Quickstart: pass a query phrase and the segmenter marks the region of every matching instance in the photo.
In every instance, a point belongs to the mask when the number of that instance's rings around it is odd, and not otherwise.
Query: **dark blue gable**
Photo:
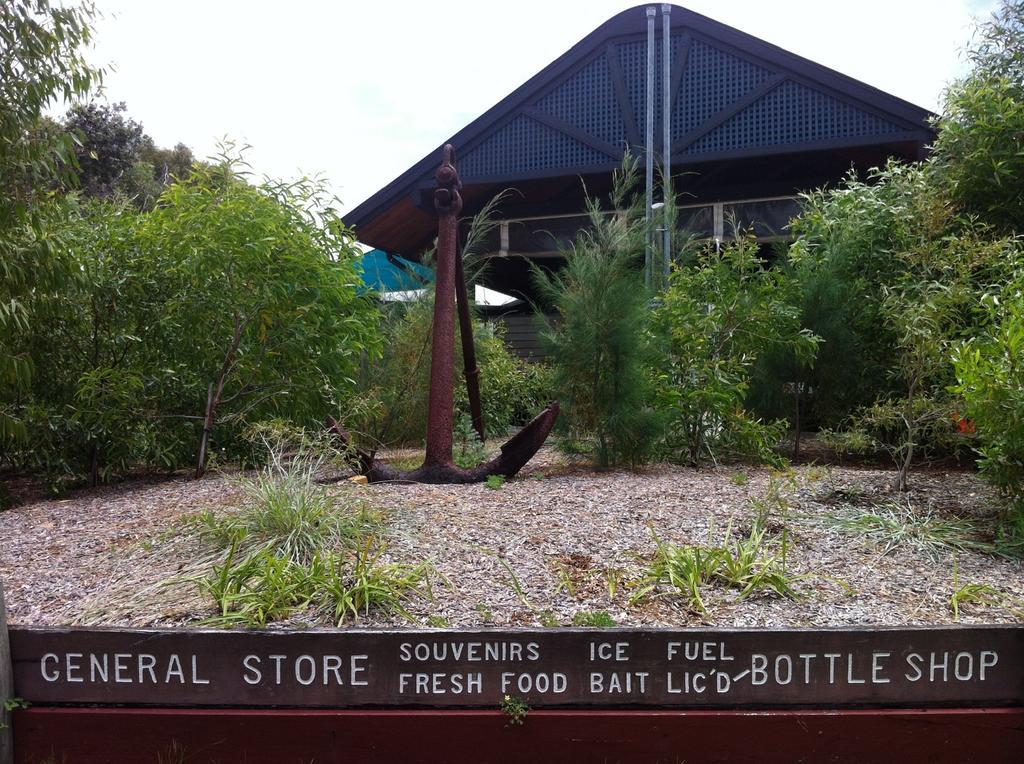
[[[829,142],[845,145],[920,136],[923,124],[886,114],[862,102],[809,80],[804,74],[757,58],[679,27],[672,35],[672,152],[675,160],[722,158],[762,150],[799,149]],[[545,174],[589,172],[617,165],[626,146],[639,148],[646,124],[646,39],[640,36],[616,41],[590,56],[463,149],[460,166],[465,181],[510,179],[540,172]],[[654,89],[660,110],[662,70],[659,38]],[[655,129],[660,143],[660,123]]]
[[[686,192],[733,199],[785,196],[838,179],[854,165],[862,170],[893,157],[913,162],[934,138],[928,111],[730,27],[674,5],[670,15],[671,155],[677,178],[687,172]],[[646,128],[646,6],[637,6],[614,16],[485,113],[444,142],[456,146],[467,210],[476,210],[504,187],[520,190],[514,205],[523,216],[580,211],[584,201],[573,197],[581,188],[576,178],[584,175],[593,188],[608,181],[627,146],[641,156]],[[431,195],[441,148],[437,148],[344,216],[346,223],[358,227],[361,241],[390,251],[414,253],[428,246],[436,230]],[[656,115],[659,121],[662,101],[661,21],[658,17],[655,70]],[[657,154],[661,154],[662,126],[656,125]]]

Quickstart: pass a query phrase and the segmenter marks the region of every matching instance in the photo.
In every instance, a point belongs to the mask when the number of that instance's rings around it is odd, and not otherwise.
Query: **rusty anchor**
[[[434,193],[434,204],[438,217],[438,230],[428,418],[424,463],[415,470],[403,472],[376,460],[374,453],[353,448],[348,435],[334,419],[329,420],[330,429],[351,450],[353,468],[370,482],[403,481],[426,483],[478,483],[493,475],[512,477],[532,458],[544,443],[559,413],[559,403],[553,402],[503,445],[495,458],[472,469],[459,468],[453,461],[454,387],[454,316],[453,305],[457,304],[463,346],[466,363],[466,377],[474,427],[482,439],[484,435],[479,395],[479,374],[472,351],[473,343],[468,301],[460,253],[458,249],[458,216],[462,209],[461,182],[455,164],[455,149],[449,144],[444,147],[442,162],[435,175],[438,185]]]

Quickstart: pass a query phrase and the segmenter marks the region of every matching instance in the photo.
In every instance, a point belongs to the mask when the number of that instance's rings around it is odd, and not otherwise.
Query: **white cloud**
[[[117,65],[107,80],[107,98],[128,103],[128,110],[161,145],[183,141],[201,154],[212,152],[218,137],[226,135],[253,145],[249,159],[258,171],[281,177],[320,172],[328,175],[347,209],[356,205],[529,78],[612,15],[634,4],[620,0],[519,0],[515,3],[475,0],[367,2],[243,2],[239,0],[100,0],[107,18],[99,24],[94,60]],[[945,84],[965,71],[960,51],[971,35],[971,14],[988,15],[995,0],[737,0],[693,0],[685,6],[924,107],[937,110]]]

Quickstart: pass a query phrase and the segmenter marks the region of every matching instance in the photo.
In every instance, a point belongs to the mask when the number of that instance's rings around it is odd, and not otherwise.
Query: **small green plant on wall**
[[[529,712],[529,706],[523,699],[515,696],[508,695],[504,695],[500,705],[500,710],[506,714],[509,718],[509,724],[513,726],[522,726]]]
[[[17,710],[21,710],[29,708],[30,704],[26,701],[24,699],[15,697],[13,698],[4,699],[2,705],[3,713],[8,714]],[[0,731],[6,730],[8,726],[0,719]]]

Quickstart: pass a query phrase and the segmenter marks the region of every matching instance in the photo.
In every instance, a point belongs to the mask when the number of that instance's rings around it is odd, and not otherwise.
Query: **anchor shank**
[[[436,175],[438,182],[434,200],[439,220],[437,245],[431,364],[430,371],[431,377],[424,467],[451,464],[453,455],[454,381],[454,313],[458,215],[461,210],[460,182],[454,165],[454,151],[450,145],[445,147],[444,160]]]

